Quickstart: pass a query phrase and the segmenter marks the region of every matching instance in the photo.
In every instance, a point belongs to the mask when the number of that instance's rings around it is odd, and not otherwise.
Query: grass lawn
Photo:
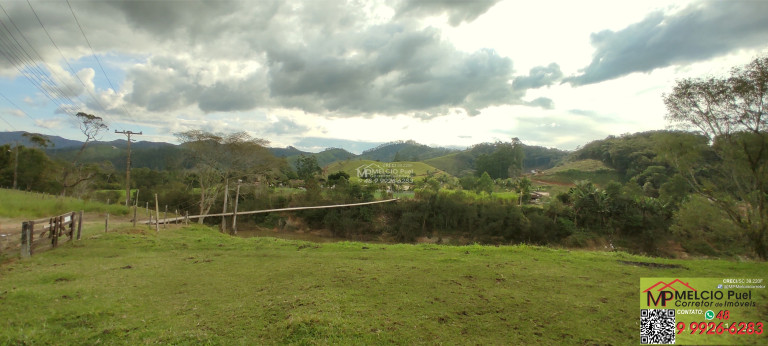
[[[100,212],[104,213],[108,212],[113,215],[127,215],[131,209],[125,207],[118,204],[112,204],[108,205],[94,201],[85,201],[80,199],[43,194],[37,193],[6,189],[0,189],[0,217],[14,218],[21,217],[29,218],[50,217],[59,215],[66,212],[82,210],[86,212]]]
[[[391,245],[355,243],[317,243],[269,238],[233,238],[203,226],[175,227],[157,233],[144,228],[105,233],[93,224],[80,242],[62,244],[59,248],[22,260],[8,257],[0,269],[0,344],[137,344],[142,343],[211,344],[381,344],[447,343],[458,344],[639,344],[638,294],[640,277],[768,277],[768,266],[762,263],[709,260],[669,260],[634,256],[623,253],[576,251],[527,246],[477,246]],[[655,268],[622,264],[619,260],[679,264],[682,268]],[[738,339],[744,343],[766,344],[765,336]],[[765,321],[768,309],[763,305],[752,318]]]

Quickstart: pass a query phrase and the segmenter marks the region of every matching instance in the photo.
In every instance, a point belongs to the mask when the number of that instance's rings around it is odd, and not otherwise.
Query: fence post
[[[179,222],[179,218],[178,209],[176,209],[174,210],[175,220],[175,224],[178,224]]]
[[[22,222],[21,245],[21,258],[27,258],[31,257],[31,242],[29,224],[28,222]]]
[[[188,211],[185,211],[185,217],[184,222],[185,226],[188,226],[189,217],[188,213],[189,215]]]
[[[70,216],[69,232],[68,233],[69,241],[71,241],[74,239],[74,235],[75,217],[75,212],[73,211]]]
[[[53,228],[54,232],[53,241],[53,247],[57,247],[58,245],[58,239],[60,235],[59,233],[60,221],[58,217],[54,217],[53,220]]]
[[[168,221],[167,220],[168,207],[166,204],[165,206],[164,219],[163,228],[165,229],[167,227],[166,225]]]
[[[156,232],[159,232],[159,206],[157,194],[155,194],[156,210],[156,222],[155,224]]]
[[[108,232],[109,218],[109,213],[106,214],[105,225],[105,233]]]
[[[51,245],[52,247],[56,247],[57,240],[56,223],[56,219],[56,217],[49,218],[49,236],[51,239]]]
[[[80,210],[78,214],[78,218],[77,235],[77,240],[79,240],[81,239],[81,235],[82,223],[83,210]]]
[[[135,228],[137,224],[137,207],[134,203],[133,210],[133,227]]]
[[[233,216],[232,230],[232,234],[237,234],[237,223],[236,225],[237,217],[238,205],[239,197],[240,185],[242,181],[243,180],[238,180],[238,183],[236,193],[234,209]]]

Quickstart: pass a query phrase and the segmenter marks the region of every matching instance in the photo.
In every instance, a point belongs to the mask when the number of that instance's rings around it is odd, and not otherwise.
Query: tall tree
[[[34,145],[42,149],[42,148],[46,148],[49,146],[53,146],[53,142],[46,136],[41,134],[25,132],[25,133],[21,135],[26,138]]]
[[[63,188],[62,194],[76,187],[82,183],[91,180],[98,172],[98,168],[93,165],[84,165],[79,162],[81,156],[90,142],[99,139],[103,131],[109,130],[103,118],[82,112],[78,112],[75,116],[81,133],[86,137],[75,157],[73,161],[64,167],[61,179],[61,184]]]
[[[522,144],[518,138],[513,138],[511,142],[497,142],[493,145],[495,149],[490,153],[484,154],[480,154],[475,161],[475,168],[478,175],[482,175],[482,172],[487,172],[492,179],[504,179],[517,176],[522,173],[522,165],[524,158],[524,154]]]
[[[175,134],[185,150],[188,166],[192,167],[190,171],[199,185],[201,192],[199,205],[200,215],[206,215],[224,189],[226,180],[233,178],[241,179],[246,182],[256,181],[273,172],[280,169],[283,161],[274,157],[265,146],[268,142],[262,139],[254,138],[244,132],[237,132],[226,135],[213,133],[200,130],[191,130]],[[204,218],[200,217],[198,222],[203,223]]]
[[[297,160],[296,164],[296,168],[297,174],[299,178],[306,181],[312,179],[318,174],[322,173],[322,169],[320,168],[316,157],[312,155],[306,156],[302,154]]]
[[[671,123],[694,129],[703,135],[702,140],[685,139],[668,145],[666,156],[684,175],[695,192],[717,204],[752,242],[755,253],[761,258],[768,258],[768,136],[768,56],[757,58],[745,66],[733,68],[728,77],[691,78],[678,81],[670,94],[664,94],[664,102],[668,111],[667,118]]]

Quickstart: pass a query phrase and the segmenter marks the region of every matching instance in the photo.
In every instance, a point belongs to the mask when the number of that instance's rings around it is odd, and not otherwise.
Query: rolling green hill
[[[327,174],[332,174],[341,171],[349,174],[353,181],[358,180],[358,170],[362,173],[365,168],[388,170],[396,170],[395,176],[410,177],[415,181],[431,174],[440,175],[449,175],[449,174],[423,162],[379,162],[371,160],[365,160],[355,159],[336,162],[325,167],[324,170]]]
[[[604,185],[612,181],[617,181],[619,177],[617,172],[600,161],[591,159],[580,160],[567,162],[539,173],[532,176],[533,180],[544,182],[548,182],[560,184],[572,184],[576,181],[583,180],[588,180],[599,185]]]
[[[467,150],[429,159],[423,162],[427,164],[447,172],[455,176],[462,176],[474,173],[473,165],[475,157]]]
[[[489,154],[495,150],[496,145],[492,143],[482,143],[465,150],[437,157],[424,160],[423,161],[428,164],[445,171],[455,176],[463,176],[474,172],[475,161],[480,155]],[[553,148],[547,148],[539,146],[531,146],[522,144],[524,156],[523,165],[523,171],[527,172],[534,169],[538,170],[551,168],[564,159],[569,153],[565,151]]]
[[[180,148],[175,145],[167,143],[149,142],[137,142],[131,144],[131,167],[138,168],[144,167],[156,170],[168,169],[180,163]],[[123,140],[118,140],[110,142],[90,142],[79,159],[83,163],[92,163],[110,161],[117,170],[124,170],[126,165],[127,145],[127,141]],[[51,148],[45,151],[54,159],[73,160],[81,147],[58,148]]]
[[[456,150],[445,148],[436,148],[425,145],[410,140],[408,141],[398,141],[383,144],[377,147],[363,152],[358,158],[362,159],[386,162],[405,161],[421,161],[436,157],[443,156]]]
[[[305,156],[313,156],[317,158],[318,165],[322,167],[338,161],[351,159],[357,156],[343,149],[337,148],[328,148],[321,152],[317,153],[304,153]],[[295,168],[296,163],[300,155],[300,154],[290,156],[286,157],[289,163]]]

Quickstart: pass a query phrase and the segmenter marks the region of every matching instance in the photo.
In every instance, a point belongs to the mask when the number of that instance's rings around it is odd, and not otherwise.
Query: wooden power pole
[[[115,133],[120,134],[125,134],[127,137],[127,156],[126,179],[126,198],[125,205],[127,208],[130,204],[130,182],[131,160],[131,151],[130,147],[131,143],[131,135],[141,135],[144,133],[140,132],[136,133],[131,131],[119,131],[115,130]]]

